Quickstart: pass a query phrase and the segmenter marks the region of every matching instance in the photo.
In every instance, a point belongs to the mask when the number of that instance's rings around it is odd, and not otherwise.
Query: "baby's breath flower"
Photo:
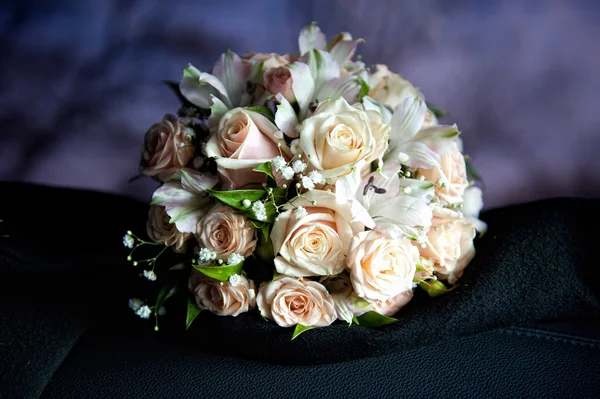
[[[286,167],[287,163],[283,157],[281,156],[277,156],[273,158],[271,162],[273,167],[276,171],[281,171]]]
[[[412,191],[411,187],[407,186],[403,188],[403,190],[405,194],[410,194]]]
[[[295,216],[298,220],[299,219],[306,216],[307,214],[307,213],[306,209],[302,206],[298,206],[295,211]]]
[[[236,265],[243,261],[244,261],[244,257],[242,255],[234,253],[233,253],[228,256],[227,264],[230,265]]]
[[[242,205],[247,208],[251,206],[251,201],[249,199],[245,199],[242,201]]]
[[[410,159],[409,155],[403,152],[400,152],[398,155],[398,161],[402,164],[406,163]]]
[[[150,308],[146,305],[142,306],[136,311],[136,313],[137,315],[142,318],[147,319],[149,318],[152,312]]]
[[[255,215],[258,220],[263,221],[267,219],[266,210],[264,204],[260,201],[255,201],[252,206],[252,209]]]
[[[149,280],[152,281],[156,281],[157,277],[154,271],[150,270],[151,271],[145,270],[143,272],[143,276]]]
[[[228,280],[229,282],[232,286],[236,286],[242,282],[241,276],[238,274],[234,274],[230,276]]]
[[[447,185],[447,180],[444,178],[440,178],[437,183],[439,186],[444,187]]]
[[[133,248],[134,244],[135,244],[135,240],[129,231],[123,238],[123,245],[127,248]]]
[[[307,176],[303,176],[301,179],[302,183],[302,186],[308,190],[310,190],[314,189],[315,186],[313,180]]]
[[[291,167],[287,166],[281,171],[283,178],[287,180],[291,180],[294,176],[294,169]]]
[[[216,253],[208,248],[201,248],[198,254],[198,259],[200,264],[205,265],[209,264],[210,262],[215,260],[217,255],[216,254]]]
[[[315,184],[320,184],[325,182],[325,180],[321,174],[317,171],[311,171],[308,175],[308,176],[312,181]]]
[[[294,139],[290,144],[290,149],[292,153],[292,154],[296,155],[302,152],[301,151],[300,143],[299,139]]]
[[[141,300],[137,298],[132,298],[130,299],[129,300],[129,308],[133,310],[133,311],[137,311],[142,305],[143,304],[142,300]]]
[[[300,173],[304,172],[307,166],[306,163],[305,163],[298,159],[299,160],[295,160],[292,165],[293,171],[296,173]]]

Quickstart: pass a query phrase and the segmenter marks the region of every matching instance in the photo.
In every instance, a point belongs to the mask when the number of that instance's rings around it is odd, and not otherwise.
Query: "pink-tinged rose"
[[[440,168],[418,169],[417,174],[424,177],[428,181],[432,182],[436,184],[436,194],[444,205],[459,204],[463,202],[463,198],[465,191],[470,185],[467,179],[466,166],[464,157],[458,149],[454,150],[441,157]]]
[[[374,158],[377,142],[372,130],[372,122],[368,114],[363,110],[352,106],[341,97],[332,101],[326,100],[319,105],[312,116],[304,120],[300,128],[300,146],[303,152],[307,156],[312,168],[318,170],[325,178],[332,179],[348,174],[358,163]]]
[[[236,316],[256,307],[256,290],[254,282],[243,275],[239,275],[235,285],[229,282],[222,282],[208,277],[197,271],[193,271],[188,282],[188,287],[193,294],[197,305],[200,309],[207,310],[220,316]]]
[[[189,233],[182,233],[177,229],[175,224],[170,223],[170,217],[166,212],[163,206],[153,206],[150,207],[146,228],[148,236],[150,237],[152,241],[172,247],[175,252],[181,253],[185,253],[188,241],[192,235]]]
[[[251,170],[281,154],[277,144],[281,144],[281,151],[286,156],[291,155],[288,147],[283,139],[277,138],[279,129],[262,114],[242,108],[235,108],[224,114],[219,123],[218,129],[210,138],[206,146],[207,157],[214,157],[221,173],[238,188],[250,183],[261,183],[265,181],[265,175]]]
[[[287,100],[290,102],[295,102],[295,97],[292,88],[292,77],[289,68],[284,67],[270,68],[264,75],[263,79],[263,83],[267,91],[275,95],[279,93]]]
[[[371,90],[368,95],[378,102],[392,109],[394,109],[409,97],[416,97],[420,96],[418,90],[408,81],[403,78],[398,74],[391,72],[386,65],[379,64],[375,66],[377,71],[371,75],[370,82]]]
[[[291,59],[288,54],[282,55],[275,53],[247,53],[242,57],[245,62],[249,64],[258,63],[262,62],[265,70],[272,68],[276,68],[284,66],[290,63]]]
[[[309,276],[327,276],[337,274],[344,270],[345,264],[345,258],[351,240],[354,234],[364,230],[364,224],[353,220],[351,203],[339,204],[336,200],[335,194],[316,190],[304,194],[305,201],[298,200],[305,205],[314,199],[317,205],[304,206],[307,214],[299,216],[293,207],[280,214],[275,222],[271,232],[271,239],[275,256],[274,263],[278,273],[296,277]]]
[[[353,237],[346,262],[350,272],[350,276],[353,287],[358,296],[370,302],[385,301],[405,291],[412,289],[416,266],[419,261],[419,252],[408,238],[394,239],[377,231],[373,230],[360,233]]]
[[[392,316],[396,314],[402,308],[409,303],[413,296],[413,291],[414,290],[410,289],[399,294],[385,301],[379,301],[373,304],[373,311],[381,314],[387,316]]]
[[[192,158],[194,154],[194,146],[193,141],[196,133],[191,129],[187,129],[174,115],[166,114],[160,123],[154,124],[146,133],[141,153],[140,168],[140,172],[149,176],[155,177],[164,181],[173,175],[178,169],[186,166]]]
[[[282,327],[290,327],[300,324],[304,326],[319,327],[330,326],[336,319],[336,313],[333,300],[325,287],[318,282],[285,276],[280,276],[275,279],[261,285],[257,298],[257,304],[262,317],[273,321]]]
[[[219,258],[225,258],[232,254],[238,254],[247,257],[253,253],[256,247],[257,242],[255,229],[247,218],[238,214],[231,208],[219,202],[212,208],[208,212],[200,221],[197,226],[196,236],[201,246],[209,249],[215,252]]]
[[[428,258],[434,261],[434,268],[441,277],[448,280],[452,284],[461,276],[464,270],[475,254],[475,250],[473,240],[476,234],[476,230],[473,224],[459,218],[452,219],[445,216],[452,216],[452,211],[443,216],[434,216],[431,227],[427,234],[427,240],[424,248],[419,247],[420,254],[424,257]]]

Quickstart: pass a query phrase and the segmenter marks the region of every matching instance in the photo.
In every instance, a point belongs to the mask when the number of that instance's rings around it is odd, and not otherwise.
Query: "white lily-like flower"
[[[212,189],[218,182],[218,177],[208,174],[203,174],[193,170],[183,169],[179,171],[181,176],[180,181],[171,181],[166,183],[161,186],[153,193],[151,205],[156,205],[165,206],[166,213],[171,217],[170,223],[175,223],[178,231],[191,233],[195,232],[196,224],[205,214],[207,209],[211,207],[211,199],[208,195],[207,190]]]
[[[182,79],[180,82],[180,90],[183,96],[193,104],[201,108],[211,108],[216,104],[217,108],[227,107],[225,111],[232,108],[245,105],[249,100],[249,96],[245,92],[245,88],[248,72],[239,56],[231,51],[226,51],[215,64],[213,68],[212,73],[202,72],[190,64],[184,69]]]

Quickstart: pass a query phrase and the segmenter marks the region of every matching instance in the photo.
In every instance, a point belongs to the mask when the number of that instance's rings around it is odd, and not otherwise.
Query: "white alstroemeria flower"
[[[248,72],[239,56],[231,51],[226,51],[215,64],[211,73],[202,72],[190,64],[184,69],[182,78],[179,87],[183,96],[193,104],[201,108],[212,108],[210,126],[218,125],[218,120],[227,110],[248,104],[250,97],[245,91]]]
[[[344,203],[349,200],[358,201],[362,207],[368,211],[376,225],[375,229],[398,238],[407,236],[413,239],[417,239],[431,226],[432,212],[428,205],[434,194],[434,185],[429,182],[412,179],[400,179],[398,175],[394,174],[388,177],[378,172],[374,172],[361,179],[360,168],[356,168],[352,173],[337,180],[336,185],[336,195],[338,202]],[[406,186],[410,188],[410,195],[405,190]]]
[[[304,27],[301,31],[298,40],[300,55],[303,55],[312,50],[324,50],[330,53],[332,57],[340,66],[344,66],[346,63],[350,62],[355,52],[357,45],[365,41],[362,39],[353,40],[352,35],[347,32],[342,32],[337,35],[328,43],[325,35],[315,23],[313,23]]]
[[[219,182],[217,177],[209,174],[205,174],[189,169],[182,169],[180,172],[180,181],[171,181],[166,183],[161,186],[153,193],[152,198],[151,205],[156,205],[165,206],[165,211],[171,218],[170,223],[175,223],[177,230],[183,233],[194,233],[198,221],[206,214],[206,210],[210,208],[212,200],[208,195],[207,190],[211,189]]]
[[[455,147],[457,137],[460,133],[456,126],[436,125],[422,129],[427,109],[426,104],[419,92],[415,89],[414,94],[404,99],[395,109],[391,117],[390,124],[391,128],[388,134],[390,139],[388,148],[383,158],[384,168],[384,173],[388,174],[397,173],[403,165],[415,168],[431,168],[440,166],[440,157]],[[377,108],[381,111],[384,122],[387,117],[381,107],[377,107],[376,102],[368,98],[365,102],[370,109]]]

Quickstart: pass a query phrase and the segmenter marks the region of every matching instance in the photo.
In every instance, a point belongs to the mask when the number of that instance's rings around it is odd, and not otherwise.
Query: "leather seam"
[[[500,329],[500,332],[507,334],[512,334],[520,336],[532,337],[542,339],[558,342],[568,343],[573,345],[584,346],[600,349],[600,340],[572,335],[563,333],[553,332],[538,329],[522,327],[511,327],[504,329]]]

